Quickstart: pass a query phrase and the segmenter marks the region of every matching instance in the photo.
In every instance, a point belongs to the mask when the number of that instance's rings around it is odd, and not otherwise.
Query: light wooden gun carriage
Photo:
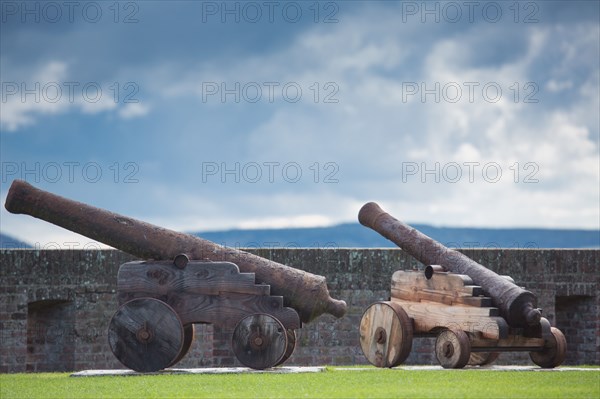
[[[347,310],[346,302],[331,298],[324,277],[283,265],[249,253],[221,246],[203,239],[169,230],[40,190],[23,181],[16,180],[12,183],[4,206],[10,213],[27,214],[68,229],[148,261],[129,262],[120,266],[117,278],[119,308],[111,320],[108,333],[110,346],[116,357],[126,366],[137,371],[150,372],[173,366],[186,355],[194,338],[194,323],[211,323],[231,333],[232,350],[242,364],[259,370],[280,365],[292,355],[296,342],[295,330],[326,312],[341,318]]]
[[[360,326],[360,344],[366,358],[374,365],[380,367],[394,367],[403,363],[410,354],[414,337],[436,337],[435,354],[438,361],[445,368],[461,368],[467,365],[484,365],[492,363],[501,352],[516,351],[529,352],[532,362],[544,368],[558,367],[566,356],[566,341],[564,335],[541,316],[541,310],[535,307],[537,300],[533,294],[515,285],[509,276],[500,276],[456,251],[451,250],[387,214],[376,203],[367,203],[360,211],[359,220],[362,224],[373,229],[392,241],[427,266],[424,272],[414,271],[397,271],[392,275],[390,300],[374,303],[364,311]]]

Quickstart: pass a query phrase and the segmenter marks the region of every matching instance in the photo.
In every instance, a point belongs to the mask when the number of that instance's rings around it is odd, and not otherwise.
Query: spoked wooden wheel
[[[363,314],[360,325],[360,342],[362,351],[370,363],[378,367],[394,367],[404,362],[410,353],[412,345],[413,333],[412,322],[406,313],[399,304],[387,301],[374,303]]]
[[[468,365],[473,366],[483,366],[488,365],[492,363],[499,357],[500,353],[498,352],[472,352],[468,361]]]
[[[291,329],[287,329],[287,338],[288,340],[286,350],[282,359],[275,365],[278,366],[282,364],[289,359],[293,353],[294,352],[297,340],[297,336],[295,330]]]
[[[471,353],[471,344],[468,336],[463,330],[457,330],[445,329],[437,336],[435,347],[435,353],[439,363],[445,368],[463,368],[468,363]]]
[[[112,318],[109,325],[108,336],[109,344],[113,353],[122,364],[131,369],[141,372],[154,372],[165,368],[172,364],[181,352],[184,342],[184,329],[179,317],[171,307],[162,301],[152,298],[142,298],[132,300],[122,305]]]
[[[175,360],[170,364],[166,367],[172,367],[180,361],[185,357],[189,350],[195,338],[195,329],[194,324],[189,324],[184,326],[184,338],[182,348]]]
[[[255,314],[247,316],[239,321],[234,330],[232,338],[232,349],[239,361],[246,366],[255,369],[264,369],[273,367],[279,364],[285,355],[288,348],[288,335],[286,330],[279,320],[267,314]]]
[[[551,334],[547,340],[543,350],[541,351],[530,352],[530,357],[534,363],[543,368],[551,368],[558,367],[564,360],[566,356],[566,338],[560,330],[552,326],[550,329]]]

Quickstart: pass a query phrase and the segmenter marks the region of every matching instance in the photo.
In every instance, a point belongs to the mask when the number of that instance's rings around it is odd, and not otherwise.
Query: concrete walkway
[[[256,370],[248,368],[240,367],[201,368],[179,369],[174,368],[152,373],[142,373],[127,369],[105,370],[88,370],[77,372],[70,375],[73,377],[112,376],[166,375],[175,374],[258,374],[262,373],[277,374],[312,373],[323,372],[326,367],[293,367],[278,367],[265,370]],[[451,370],[457,372],[464,370],[499,371],[547,372],[582,371],[591,371],[600,372],[600,368],[562,367],[551,369],[545,369],[535,366],[489,366],[485,367],[467,367],[463,369]],[[447,370],[439,366],[427,365],[425,366],[402,366],[394,368],[394,370],[436,371]],[[376,371],[381,369],[374,367],[341,367],[335,366],[331,368],[334,371]]]
[[[480,367],[476,366],[472,367],[468,366],[463,369],[456,369],[453,371],[470,370],[493,371],[526,371],[549,372],[576,371],[593,371],[600,372],[600,368],[592,368],[570,367],[566,366],[552,369],[544,369],[537,366],[528,366],[506,365],[500,366],[492,365],[490,366]],[[429,371],[439,371],[444,370],[448,371],[454,369],[445,369],[441,366],[431,365],[420,365],[418,366],[401,366],[393,368],[395,370],[406,370]],[[335,370],[351,371],[354,370],[378,370],[378,368],[372,367],[335,367]]]
[[[278,367],[265,370],[255,370],[250,368],[240,367],[221,367],[219,368],[201,368],[179,369],[175,368],[162,370],[157,372],[149,373],[142,373],[127,369],[105,370],[87,370],[74,373],[69,376],[74,377],[109,376],[128,376],[151,375],[189,374],[257,374],[262,373],[279,374],[310,373],[323,372],[326,367]]]

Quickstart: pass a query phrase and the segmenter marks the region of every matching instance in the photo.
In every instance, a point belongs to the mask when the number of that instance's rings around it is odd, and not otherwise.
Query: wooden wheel
[[[560,330],[552,326],[550,330],[551,333],[545,344],[544,349],[541,351],[530,352],[530,357],[535,364],[543,368],[551,368],[558,367],[564,360],[566,356],[566,338]]]
[[[498,352],[472,352],[470,356],[467,364],[471,366],[483,366],[488,365],[492,363],[499,357],[500,353]]]
[[[471,353],[471,345],[468,335],[462,330],[445,329],[437,336],[435,347],[435,353],[439,363],[445,368],[463,368],[468,363]]]
[[[362,351],[370,363],[378,367],[394,367],[404,362],[410,353],[412,345],[413,333],[412,323],[409,317],[399,304],[387,301],[374,303],[363,314],[360,325],[360,342]]]
[[[247,316],[238,322],[234,330],[232,338],[232,349],[239,361],[246,366],[255,369],[264,369],[276,366],[280,363],[288,348],[288,335],[284,327],[279,320],[268,314],[256,314]]]
[[[183,359],[189,350],[195,338],[195,329],[194,324],[189,324],[184,326],[184,338],[182,348],[175,360],[170,364],[166,367],[171,367],[173,366]]]
[[[278,366],[282,364],[289,359],[289,358],[293,353],[294,352],[297,340],[297,336],[295,330],[291,329],[287,329],[287,337],[288,341],[285,353],[281,360],[275,365]]]
[[[168,304],[153,298],[141,298],[132,300],[122,305],[113,316],[110,322],[108,333],[109,344],[113,353],[122,364],[131,369],[141,372],[154,372],[165,368],[172,364],[182,350],[184,339],[184,328],[176,312]]]

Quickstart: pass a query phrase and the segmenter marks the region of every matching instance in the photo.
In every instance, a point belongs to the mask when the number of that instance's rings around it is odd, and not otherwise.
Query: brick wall
[[[116,278],[119,265],[134,258],[115,250],[89,251],[67,250],[13,250],[0,250],[0,372],[59,371],[123,367],[114,357],[107,343],[106,333],[110,319],[117,308],[116,293]],[[358,327],[364,309],[374,301],[388,299],[391,275],[396,270],[423,267],[400,249],[256,249],[251,252],[287,265],[326,276],[332,297],[346,300],[349,307],[348,314],[340,320],[325,314],[297,331],[297,348],[285,365],[366,364],[358,343]],[[600,364],[600,250],[539,250],[480,249],[461,251],[498,273],[512,276],[518,284],[535,293],[547,319],[565,333],[568,343],[567,364]],[[230,366],[239,364],[229,349],[230,332],[210,325],[196,325],[196,339],[190,351],[177,367]],[[435,364],[431,339],[414,339],[412,351],[407,364]],[[531,364],[527,353],[503,353],[497,363]]]

